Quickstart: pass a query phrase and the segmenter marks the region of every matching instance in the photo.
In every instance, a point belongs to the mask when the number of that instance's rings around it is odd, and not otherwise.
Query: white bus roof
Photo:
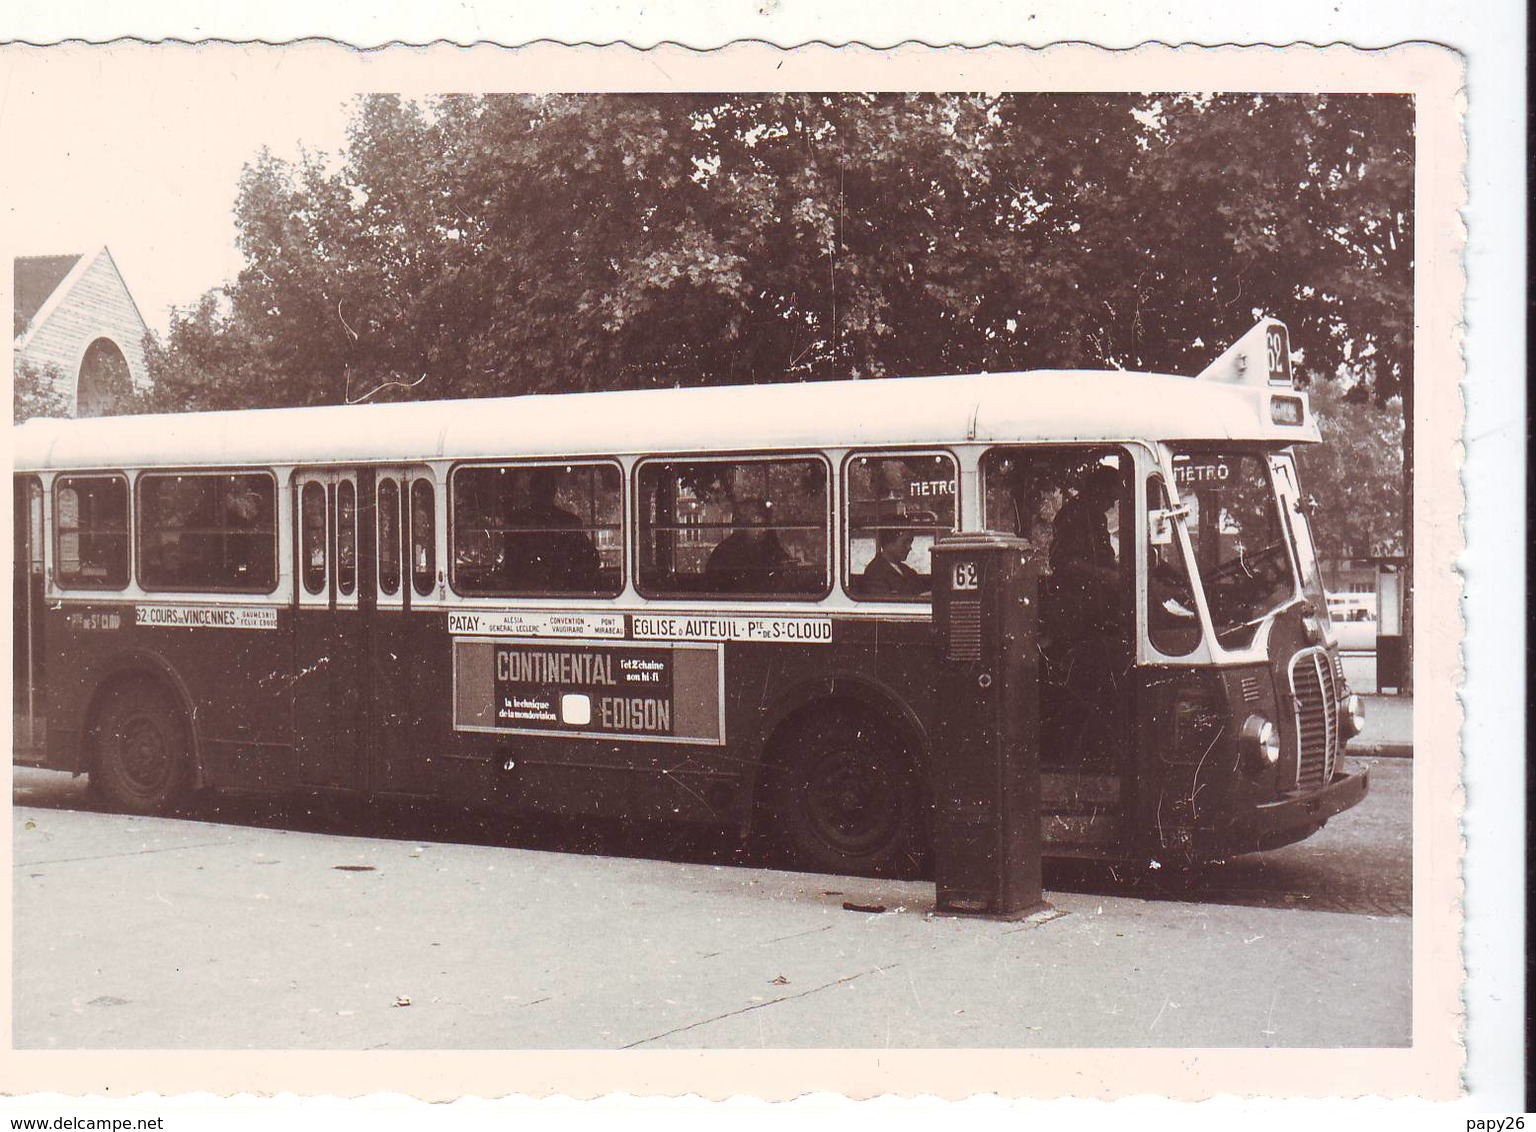
[[[1307,408],[1299,425],[1274,425],[1269,400],[1277,394],[1305,402],[1305,394],[1166,375],[1104,371],[1034,371],[1017,373],[529,396],[504,398],[65,420],[34,419],[13,430],[15,467],[28,470],[161,466],[373,463],[517,456],[581,456],[865,446],[917,446],[984,443],[1128,440],[1290,443],[1318,441],[1318,430]]]

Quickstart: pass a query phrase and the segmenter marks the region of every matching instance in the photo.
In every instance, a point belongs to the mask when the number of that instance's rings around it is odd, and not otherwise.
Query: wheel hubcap
[[[168,780],[173,766],[164,734],[154,722],[147,719],[130,719],[121,730],[119,738],[120,765],[127,783],[137,791],[148,794],[160,790]]]
[[[899,794],[888,775],[868,754],[856,751],[837,751],[823,759],[807,784],[806,807],[813,828],[825,840],[845,852],[871,851],[885,843],[901,820]]]

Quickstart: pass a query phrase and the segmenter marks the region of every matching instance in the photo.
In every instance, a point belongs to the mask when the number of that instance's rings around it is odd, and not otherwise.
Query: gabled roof
[[[67,255],[29,256],[17,257],[14,261],[14,283],[13,338],[21,337],[39,310],[82,258],[80,254]]]

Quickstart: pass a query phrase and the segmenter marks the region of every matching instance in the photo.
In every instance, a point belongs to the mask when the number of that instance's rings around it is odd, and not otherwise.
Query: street
[[[14,773],[14,1042],[17,1048],[720,1048],[743,1047],[1391,1046],[1410,1041],[1411,759],[1356,759],[1372,769],[1372,795],[1307,842],[1188,874],[1047,862],[1045,882],[1052,912],[1020,924],[936,917],[932,882],[846,878],[776,871],[723,835],[534,823],[397,806],[326,814],[300,801],[228,796],[200,801],[180,819],[134,818],[95,810],[82,778],[18,768]]]

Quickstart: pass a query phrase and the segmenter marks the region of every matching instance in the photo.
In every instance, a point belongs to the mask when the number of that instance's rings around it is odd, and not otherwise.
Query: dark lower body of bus
[[[782,864],[838,873],[911,873],[923,867],[936,766],[946,753],[933,747],[935,648],[929,620],[830,615],[758,619],[744,610],[681,613],[666,620],[679,639],[659,639],[642,613],[608,613],[604,638],[498,637],[491,610],[484,625],[442,608],[365,611],[193,600],[69,600],[45,609],[38,594],[18,592],[15,761],[89,775],[112,805],[140,812],[164,812],[192,790],[230,788],[448,800],[487,811],[707,825],[758,834],[778,845]],[[1123,641],[1043,642],[1040,687],[1041,836],[1047,856],[1166,861],[1211,860],[1301,840],[1364,796],[1368,779],[1345,768],[1341,670],[1332,651],[1294,641],[1268,663],[1222,667],[1137,667]],[[1273,762],[1245,747],[1244,726],[1255,716],[1275,724],[1281,741]],[[783,633],[778,640],[733,639],[746,630]]]

